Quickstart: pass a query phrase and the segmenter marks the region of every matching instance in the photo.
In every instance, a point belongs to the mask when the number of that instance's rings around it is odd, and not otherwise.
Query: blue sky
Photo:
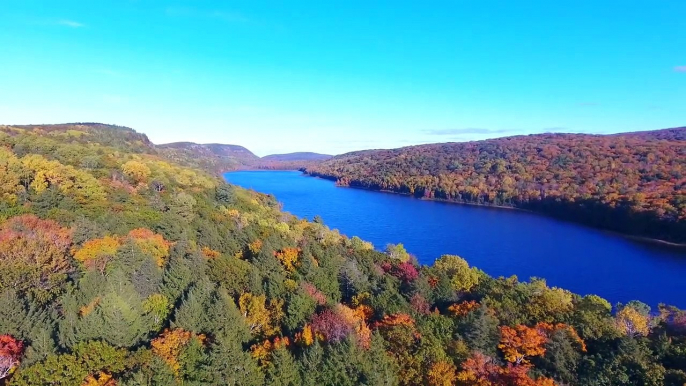
[[[686,1],[635,0],[517,1],[472,0],[434,1],[173,1],[118,0],[78,1],[0,0],[0,123],[11,124],[93,121],[125,125],[147,134],[156,143],[184,140],[240,144],[260,155],[278,152],[305,151],[336,153],[368,148],[387,148],[423,143],[470,140],[551,131],[602,133],[655,129],[686,125]]]

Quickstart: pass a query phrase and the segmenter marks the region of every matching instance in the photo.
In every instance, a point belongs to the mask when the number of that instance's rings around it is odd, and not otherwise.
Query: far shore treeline
[[[398,149],[364,151],[345,154],[302,169],[307,173],[336,181],[339,185],[395,192],[422,198],[485,205],[505,206],[525,209],[629,235],[686,245],[686,127],[653,131],[605,135],[567,134],[543,134],[510,137],[473,142],[420,145]]]

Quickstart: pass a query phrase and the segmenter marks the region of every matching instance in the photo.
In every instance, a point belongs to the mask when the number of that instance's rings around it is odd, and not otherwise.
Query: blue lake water
[[[329,227],[338,229],[347,236],[358,236],[373,243],[377,249],[383,249],[387,243],[401,243],[424,264],[430,264],[443,254],[457,254],[494,277],[517,275],[522,281],[534,276],[545,278],[550,286],[558,286],[580,294],[596,294],[607,299],[612,303],[640,300],[654,307],[660,302],[686,308],[686,253],[682,250],[676,250],[638,242],[616,235],[579,225],[525,212],[419,200],[403,196],[339,187],[330,181],[305,176],[298,172],[280,171],[247,171],[224,174],[228,182],[261,192],[273,194],[288,212],[310,219],[318,214]]]

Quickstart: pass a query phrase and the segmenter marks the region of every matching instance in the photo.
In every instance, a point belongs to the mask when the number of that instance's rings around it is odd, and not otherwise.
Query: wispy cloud
[[[230,23],[248,23],[252,20],[240,12],[220,10],[202,10],[191,7],[176,7],[172,6],[165,9],[166,16],[179,17],[201,18],[212,19]]]
[[[686,65],[682,65],[684,66],[677,66],[673,69],[677,72],[686,72]]]
[[[71,20],[63,19],[57,22],[57,24],[73,28],[78,28],[85,27],[85,24]]]
[[[474,128],[459,128],[455,129],[436,129],[422,130],[426,134],[440,136],[453,136],[458,135],[481,134],[497,134],[510,132],[512,130],[502,129],[496,129]]]

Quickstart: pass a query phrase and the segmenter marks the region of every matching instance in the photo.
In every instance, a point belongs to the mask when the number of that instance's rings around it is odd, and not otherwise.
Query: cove
[[[639,300],[655,308],[659,302],[686,308],[686,253],[681,250],[635,241],[625,237],[527,212],[420,200],[398,195],[336,187],[333,182],[306,176],[296,171],[242,171],[223,174],[229,183],[273,195],[283,204],[283,209],[295,215],[310,219],[318,214],[327,225],[350,237],[357,236],[373,243],[377,249],[383,249],[389,243],[400,243],[423,264],[432,264],[434,260],[444,254],[454,254],[465,258],[471,264],[496,277],[517,275],[521,281],[536,277],[545,278],[549,286],[561,287],[582,295],[596,294],[613,303]]]

